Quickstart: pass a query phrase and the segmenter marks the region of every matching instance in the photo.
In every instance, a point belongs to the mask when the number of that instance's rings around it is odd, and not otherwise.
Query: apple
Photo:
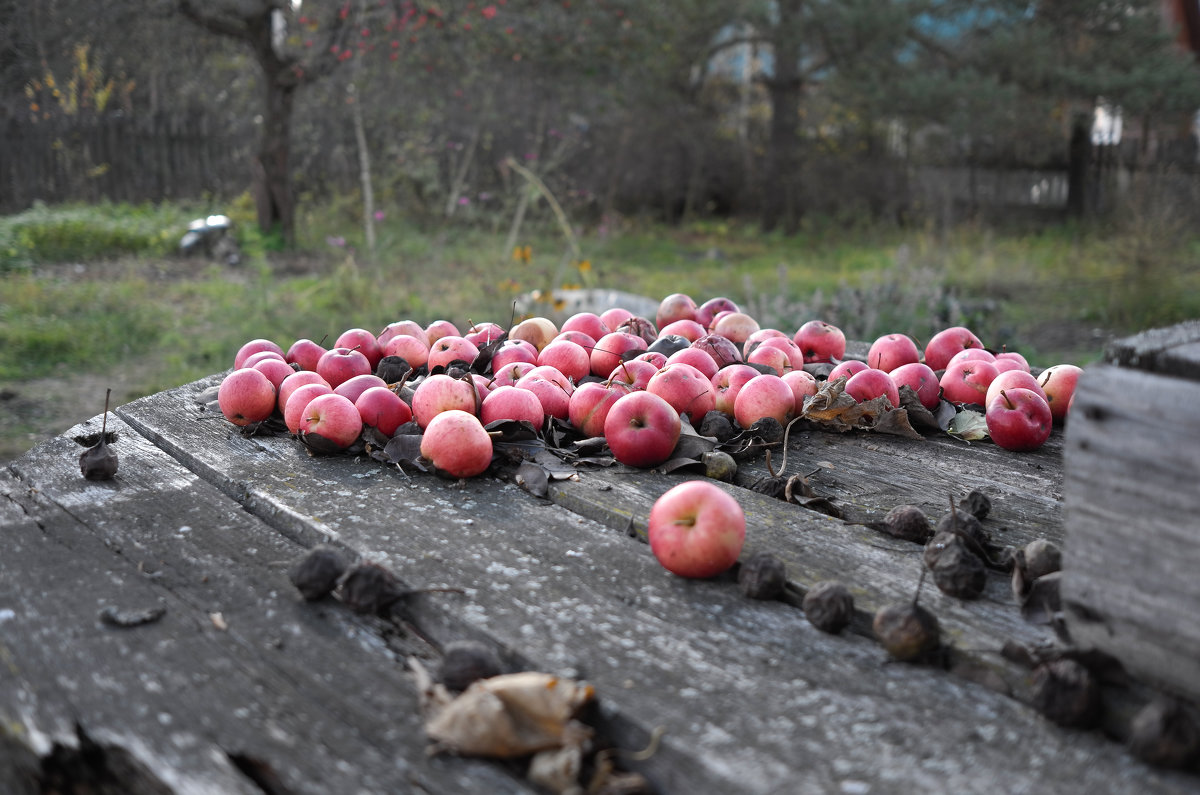
[[[780,334],[778,337],[772,336],[761,340],[755,347],[775,347],[787,353],[790,361],[790,369],[800,369],[805,365],[803,353],[793,340],[785,335]]]
[[[589,356],[596,343],[596,338],[577,330],[564,330],[551,342],[566,341],[572,342],[582,346]]]
[[[1018,387],[1010,389],[1001,389],[986,405],[985,420],[989,435],[996,444],[1005,449],[1015,451],[1030,451],[1041,447],[1049,437],[1053,424],[1050,404],[1039,394],[1031,390]]]
[[[534,369],[535,364],[523,361],[516,361],[504,366],[498,370],[493,370],[494,374],[491,383],[493,389],[503,386],[514,386],[525,374]]]
[[[635,359],[630,361],[619,364],[608,377],[607,383],[622,383],[632,390],[644,390],[650,379],[658,372],[660,368],[649,362],[639,359]]]
[[[941,389],[937,375],[929,366],[921,362],[912,362],[891,370],[889,374],[897,387],[907,385],[915,392],[922,405],[931,411],[939,406],[941,395]]]
[[[245,426],[267,419],[275,410],[277,397],[276,388],[269,378],[261,371],[251,368],[236,369],[223,379],[218,390],[218,402],[223,415],[234,425]]]
[[[376,335],[366,329],[358,328],[352,328],[343,332],[334,343],[334,347],[357,349],[366,356],[371,365],[372,370],[376,367],[383,354]]]
[[[998,354],[993,363],[999,372],[1003,372],[1013,370],[1017,370],[1025,372],[1030,372],[1030,370],[1023,367],[1019,361],[1010,357],[1000,358]]]
[[[717,315],[723,313],[733,313],[740,312],[738,305],[730,299],[723,297],[715,297],[707,300],[698,307],[695,314],[695,320],[707,329],[711,327]]]
[[[291,375],[298,374],[291,365],[278,358],[271,358],[262,360],[253,365],[250,369],[255,369],[261,372],[268,377],[274,387],[278,390],[282,382]]]
[[[954,354],[946,366],[948,367],[952,364],[958,361],[967,360],[984,361],[995,364],[995,355],[983,348],[966,348]]]
[[[536,429],[541,429],[545,421],[545,413],[540,400],[532,391],[511,386],[502,386],[496,388],[483,399],[480,412],[482,424],[486,426],[498,420],[522,420],[530,422]]]
[[[720,369],[710,380],[714,388],[714,408],[731,417],[734,415],[734,405],[737,394],[747,382],[761,374],[757,369],[744,364],[734,364]]]
[[[595,341],[613,330],[605,324],[598,314],[590,312],[579,312],[565,320],[560,328],[560,332],[577,331],[585,334]]]
[[[680,293],[676,293],[667,296],[661,301],[656,314],[655,323],[660,328],[680,320],[694,321],[697,308],[697,304],[690,296]]]
[[[661,369],[667,362],[668,355],[660,351],[648,350],[638,355],[632,360],[641,361],[645,361],[651,363],[657,369]]]
[[[430,346],[427,364],[431,371],[437,368],[445,368],[454,361],[462,361],[471,364],[479,354],[479,348],[468,339],[463,337],[445,336]]]
[[[298,435],[310,450],[327,453],[341,451],[351,446],[359,437],[362,431],[362,418],[353,402],[343,396],[335,394],[325,394],[316,397],[309,401],[302,413]]]
[[[260,351],[250,355],[243,360],[241,367],[236,369],[244,369],[251,368],[263,361],[275,360],[286,364],[286,359],[283,355],[274,351]]]
[[[612,307],[607,309],[600,314],[601,321],[609,328],[615,331],[623,323],[630,318],[634,316],[631,311],[622,307]]]
[[[630,351],[643,351],[647,349],[647,343],[641,337],[624,332],[614,331],[598,340],[590,356],[591,374],[603,377],[610,373],[623,359],[625,354]]]
[[[710,333],[690,344],[692,348],[702,350],[709,354],[716,363],[718,368],[743,361],[739,344],[725,337],[715,333]]]
[[[404,359],[412,369],[417,369],[427,364],[430,349],[423,339],[412,335],[400,334],[390,338],[384,345],[382,352],[384,356],[397,356]]]
[[[397,336],[403,335],[416,338],[423,342],[427,348],[431,342],[425,329],[419,324],[411,320],[402,320],[388,324],[376,337],[376,341],[382,351],[390,340]]]
[[[1028,389],[1037,393],[1049,402],[1041,386],[1031,373],[1018,369],[1014,369],[999,372],[989,385],[983,406],[989,406],[1000,390],[1017,388]]]
[[[699,425],[706,413],[715,408],[715,392],[709,377],[693,366],[682,362],[669,363],[652,376],[645,390],[662,398],[680,414],[687,414],[694,425]]]
[[[304,416],[304,411],[311,400],[321,395],[334,393],[332,389],[326,382],[322,381],[318,383],[303,384],[292,390],[284,406],[283,413],[285,424],[292,435],[298,435]]]
[[[752,351],[746,360],[748,364],[757,364],[772,368],[777,376],[781,376],[786,372],[792,370],[792,360],[786,351],[773,346],[760,345]]]
[[[688,364],[700,371],[707,378],[711,379],[719,370],[721,366],[706,350],[696,347],[692,347],[675,352],[668,356],[664,366],[679,362]]]
[[[412,419],[411,408],[394,392],[385,386],[375,386],[364,391],[354,402],[364,426],[374,428],[387,437],[391,437],[399,427]]]
[[[742,353],[743,358],[746,356],[759,344],[767,339],[774,338],[787,338],[783,332],[773,328],[760,328],[760,330],[751,334],[743,344]]]
[[[590,374],[591,368],[590,354],[580,344],[567,340],[558,340],[548,344],[539,351],[537,363],[540,366],[552,366],[573,382],[578,382]]]
[[[1049,403],[1052,415],[1056,422],[1062,422],[1065,418],[1076,388],[1078,380],[1083,371],[1079,366],[1068,364],[1058,364],[1045,369],[1038,375],[1037,379]]]
[[[315,371],[318,360],[328,351],[323,346],[307,338],[302,338],[295,341],[289,348],[285,356],[286,362],[298,364],[303,370]]]
[[[815,376],[803,369],[795,369],[783,374],[782,379],[792,391],[794,399],[794,414],[799,415],[803,412],[804,400],[807,396],[815,395],[819,389],[819,384]]]
[[[574,389],[570,381],[556,371],[552,374],[548,372],[554,368],[538,366],[517,381],[516,387],[532,392],[541,402],[543,413],[561,419],[567,419],[569,415],[569,400]]]
[[[749,315],[742,312],[730,311],[721,314],[713,319],[712,332],[728,339],[737,346],[741,346],[749,336],[760,329],[758,322]]]
[[[491,362],[492,369],[494,373],[515,362],[527,362],[532,365],[537,365],[538,351],[533,344],[525,340],[506,339],[498,345],[493,354]]]
[[[869,368],[852,375],[846,383],[844,391],[860,403],[882,396],[887,398],[891,403],[893,407],[899,407],[900,401],[897,387],[895,383],[886,372],[875,368]]]
[[[963,359],[947,366],[939,382],[945,399],[953,403],[970,403],[984,405],[988,386],[999,373],[991,362],[973,359]]]
[[[424,330],[427,342],[431,345],[439,339],[446,336],[464,336],[455,324],[450,321],[443,319],[433,320]]]
[[[640,337],[645,341],[648,346],[656,340],[658,336],[658,332],[656,326],[648,319],[637,316],[632,316],[626,320],[615,330],[635,335]]]
[[[420,446],[421,455],[438,470],[453,477],[462,478],[472,477],[483,473],[490,465],[493,454],[491,437],[474,414],[458,410],[448,410],[434,417],[423,434]]]
[[[743,385],[734,400],[734,418],[739,426],[745,429],[764,417],[772,417],[785,426],[795,412],[796,400],[792,389],[779,375],[761,374]]]
[[[666,400],[649,391],[636,391],[620,397],[613,403],[604,421],[603,434],[616,460],[627,465],[637,467],[652,467],[662,463],[669,458],[678,441],[682,426],[679,414]]]
[[[805,363],[820,362],[831,362],[845,357],[846,341],[844,333],[836,326],[820,320],[811,320],[801,325],[792,339],[802,351]]]
[[[318,361],[316,371],[333,388],[355,376],[365,374],[370,374],[374,369],[365,355],[357,350],[341,347],[336,347],[326,352]]]
[[[541,316],[524,319],[509,331],[509,338],[525,340],[533,344],[539,351],[546,347],[559,333],[557,326],[547,318]]]
[[[236,353],[233,366],[235,370],[240,369],[244,366],[245,360],[254,354],[264,351],[270,351],[278,354],[284,357],[284,352],[277,343],[270,340],[258,338],[247,342],[242,345]]]
[[[858,360],[848,359],[833,367],[827,376],[827,380],[831,382],[836,380],[843,375],[850,376],[865,370],[870,369],[866,363]]]
[[[876,339],[870,347],[867,357],[867,362],[869,366],[887,373],[903,365],[920,361],[921,355],[915,342],[905,334],[887,334]]]
[[[1000,367],[1000,362],[1013,362],[1021,369],[1029,373],[1031,368],[1024,356],[1018,352],[1005,349],[995,355],[997,367]]]
[[[568,418],[572,425],[587,437],[598,437],[604,435],[604,424],[610,410],[617,400],[633,391],[629,386],[621,382],[615,381],[611,383],[589,382],[580,385],[570,397],[568,408]]]
[[[982,343],[976,335],[964,326],[954,326],[942,330],[933,335],[926,345],[924,352],[925,363],[934,371],[946,368],[951,358],[960,351],[969,348],[983,348]]]
[[[652,553],[664,568],[679,576],[691,578],[709,578],[728,570],[737,560],[744,544],[746,525],[744,512],[737,500],[710,481],[690,480],[673,487],[657,499],[651,509],[648,521],[648,539]]]
[[[416,386],[412,399],[412,412],[419,426],[424,429],[437,414],[453,409],[475,413],[478,399],[473,381],[454,378],[444,374],[436,374],[427,377]]]
[[[472,325],[462,336],[478,348],[503,337],[505,333],[503,328],[496,323],[488,322],[481,323]],[[457,336],[455,335],[444,335],[447,336]]]
[[[286,406],[287,400],[295,389],[306,384],[318,383],[329,386],[321,376],[313,371],[302,370],[293,373],[285,378],[277,388],[277,408],[282,413]]]
[[[352,378],[334,387],[334,393],[344,396],[352,402],[356,402],[359,396],[368,389],[375,387],[387,387],[386,381],[373,374],[364,374]]]
[[[660,327],[658,337],[661,338],[668,336],[679,336],[693,342],[708,333],[704,326],[694,320],[688,319],[681,319]]]

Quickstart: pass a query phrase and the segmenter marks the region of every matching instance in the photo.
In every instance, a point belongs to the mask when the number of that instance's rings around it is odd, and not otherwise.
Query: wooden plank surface
[[[1113,342],[1105,352],[1105,360],[1113,364],[1143,371],[1200,381],[1200,320],[1194,320],[1163,328],[1154,329]]]
[[[625,533],[620,517],[644,524],[646,500],[658,487],[647,476],[641,497],[587,473],[573,489],[591,488],[607,500],[605,522],[570,512],[487,477],[460,484],[425,476],[411,478],[368,461],[311,458],[288,438],[247,439],[201,413],[193,400],[205,382],[124,406],[119,414],[147,438],[281,535],[303,545],[329,539],[388,566],[412,585],[462,585],[464,596],[434,595],[411,599],[405,615],[437,645],[463,636],[489,639],[510,659],[543,669],[585,675],[597,688],[607,732],[622,747],[639,748],[657,725],[667,728],[661,751],[639,766],[660,791],[802,792],[931,790],[1100,792],[1189,790],[1195,780],[1145,769],[1097,734],[1059,731],[1014,699],[935,669],[887,663],[875,643],[853,634],[835,637],[816,632],[792,605],[745,600],[727,577],[695,583],[670,576],[654,562],[645,546]],[[872,576],[900,557],[914,560],[902,580],[915,581],[914,553],[872,538],[856,567]],[[751,537],[782,538],[833,530],[819,518],[805,518],[802,529],[753,525]],[[753,505],[753,521],[771,514]],[[401,701],[403,686],[385,679]]]
[[[1200,414],[1200,383],[1118,367],[1100,365],[1087,369],[1080,381],[1067,434],[1064,498],[1067,532],[1062,587],[1067,622],[1074,639],[1114,655],[1136,673],[1196,699],[1200,698],[1200,526]]]

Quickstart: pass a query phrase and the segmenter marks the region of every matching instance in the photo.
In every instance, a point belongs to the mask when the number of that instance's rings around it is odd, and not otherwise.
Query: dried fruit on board
[[[102,429],[97,442],[82,453],[79,460],[81,473],[87,480],[108,480],[114,477],[118,469],[118,457],[108,445],[106,425],[111,388],[106,391],[105,409],[102,421]]]

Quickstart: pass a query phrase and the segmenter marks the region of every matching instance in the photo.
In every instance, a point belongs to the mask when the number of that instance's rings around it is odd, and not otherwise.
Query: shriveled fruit
[[[1032,680],[1032,705],[1051,721],[1063,727],[1090,728],[1099,721],[1101,709],[1099,684],[1093,674],[1082,664],[1074,660],[1063,658],[1044,663],[1034,670]]]
[[[786,567],[782,560],[769,552],[757,552],[740,565],[738,572],[738,583],[742,593],[751,598],[766,600],[777,599],[783,595],[787,580]]]
[[[831,634],[837,634],[849,624],[853,616],[854,607],[853,598],[846,586],[837,581],[830,580],[818,582],[810,587],[803,600],[802,608],[810,623],[818,629]]]
[[[876,612],[873,622],[874,633],[889,654],[899,661],[915,661],[926,657],[938,648],[940,644],[938,620],[935,615],[915,602],[886,605]]]
[[[289,570],[289,579],[306,600],[313,601],[323,598],[333,591],[347,567],[346,561],[340,552],[332,547],[322,545],[313,548]]]

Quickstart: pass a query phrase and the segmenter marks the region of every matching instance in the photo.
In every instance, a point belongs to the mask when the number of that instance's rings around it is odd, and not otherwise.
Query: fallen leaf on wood
[[[970,410],[958,411],[949,424],[946,431],[951,435],[956,436],[967,441],[973,441],[988,438],[986,422],[983,414]]]

